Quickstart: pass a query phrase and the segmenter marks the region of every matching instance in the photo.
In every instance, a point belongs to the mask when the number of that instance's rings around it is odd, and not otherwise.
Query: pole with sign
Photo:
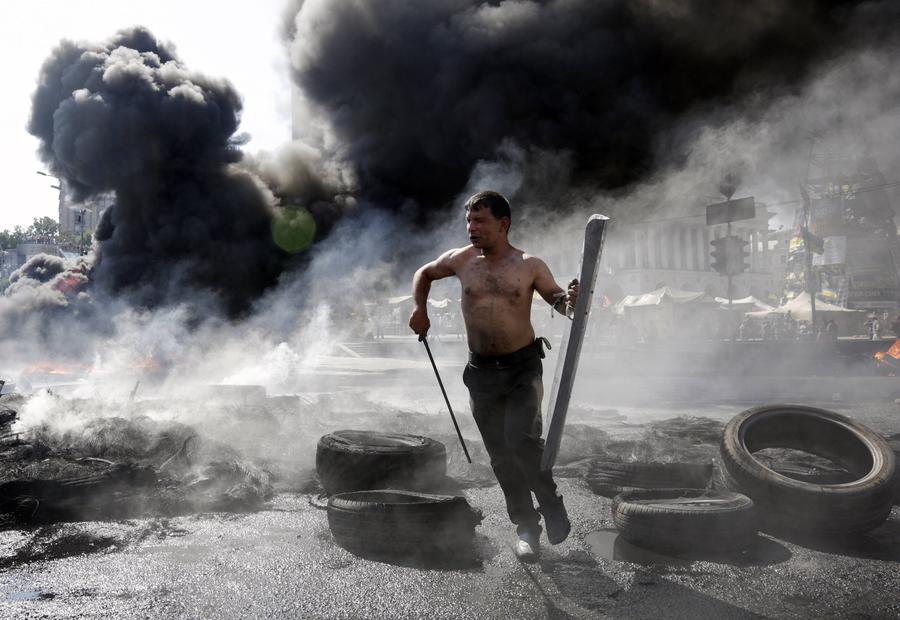
[[[729,196],[727,201],[707,206],[706,211],[707,226],[726,224],[726,237],[722,240],[712,240],[717,252],[715,255],[718,259],[719,248],[721,245],[724,258],[721,266],[727,276],[727,293],[728,299],[729,321],[733,323],[732,307],[733,291],[733,275],[743,271],[743,241],[736,237],[732,239],[731,222],[756,218],[756,212],[754,197],[748,197],[732,200]],[[735,339],[733,325],[730,325],[731,339]]]

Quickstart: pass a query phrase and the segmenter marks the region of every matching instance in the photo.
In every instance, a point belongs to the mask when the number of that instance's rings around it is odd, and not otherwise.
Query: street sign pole
[[[735,340],[734,329],[734,320],[732,300],[733,296],[733,287],[732,285],[733,281],[732,268],[729,266],[727,274],[728,311],[730,338],[733,345]],[[728,221],[726,230],[728,239],[731,237],[731,221]]]
[[[743,271],[743,255],[733,250],[734,242],[731,230],[731,222],[756,218],[756,212],[755,199],[751,196],[732,200],[734,186],[727,192],[722,191],[727,201],[707,206],[706,211],[706,220],[707,226],[711,226],[726,223],[726,236],[723,241],[725,250],[724,269],[727,279],[728,311],[728,327],[731,333],[729,338],[733,345],[736,339],[733,310],[733,274]],[[740,261],[740,267],[736,266],[734,261]],[[717,262],[719,252],[717,244]]]
[[[815,330],[816,320],[816,298],[817,288],[813,272],[813,262],[812,253],[808,239],[805,239],[806,259],[807,291],[810,297],[811,323],[812,330]]]
[[[731,300],[732,296],[731,279],[732,277],[730,267],[728,270],[728,328],[731,333],[731,342],[734,342],[734,312],[732,311]],[[728,223],[725,229],[728,237],[731,237],[731,222]]]

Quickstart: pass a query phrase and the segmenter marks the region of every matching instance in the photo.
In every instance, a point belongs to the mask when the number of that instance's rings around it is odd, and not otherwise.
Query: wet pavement
[[[260,511],[244,513],[208,513],[178,517],[61,524],[0,532],[0,618],[272,618],[591,618],[900,617],[900,507],[895,506],[888,521],[876,530],[853,541],[785,540],[761,533],[754,548],[742,553],[713,557],[670,557],[636,547],[617,537],[610,510],[611,500],[593,493],[576,466],[557,478],[573,522],[572,534],[561,546],[544,545],[539,563],[521,564],[513,554],[514,531],[507,518],[498,485],[462,489],[461,493],[486,516],[476,531],[476,556],[471,562],[452,558],[441,564],[388,563],[355,556],[333,544],[322,502],[308,493],[280,493]],[[623,442],[640,438],[653,423],[684,415],[699,416],[723,423],[755,402],[698,402],[687,400],[635,405],[606,403],[589,383],[574,395],[569,423],[593,426]],[[399,419],[396,402],[429,416],[447,432],[448,452],[457,473],[460,459],[439,391],[421,389],[434,380],[425,372],[403,372],[408,381],[367,390],[364,405]],[[900,434],[900,407],[890,401],[851,404],[836,400],[816,404],[851,416],[884,435]],[[477,462],[469,469],[482,475],[488,467],[468,412],[463,406],[456,412]],[[343,391],[327,423],[352,428],[363,418],[356,412],[343,413]],[[448,385],[453,403],[466,403],[460,381]],[[692,427],[699,433],[710,433],[708,423]],[[572,439],[569,451],[581,444]],[[308,454],[310,446],[296,449]]]
[[[0,617],[233,618],[292,617],[339,618],[515,618],[663,617],[670,618],[816,617],[825,616],[898,617],[900,609],[900,508],[895,507],[888,522],[854,544],[790,542],[761,535],[755,549],[731,556],[674,558],[645,551],[617,538],[610,514],[610,500],[594,495],[580,479],[564,479],[559,482],[572,514],[573,533],[563,545],[543,547],[539,564],[518,563],[512,552],[513,537],[497,486],[463,491],[470,503],[484,511],[486,519],[477,529],[475,562],[450,568],[432,565],[406,566],[358,558],[333,544],[324,512],[311,495],[281,494],[263,511],[246,514],[206,514],[175,518],[103,523],[76,523],[0,533]]]

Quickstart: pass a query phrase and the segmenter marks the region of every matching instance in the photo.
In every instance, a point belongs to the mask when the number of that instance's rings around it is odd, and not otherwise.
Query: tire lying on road
[[[355,430],[341,430],[321,437],[317,445],[316,466],[318,477],[325,491],[329,494],[389,487],[424,490],[446,477],[446,450],[443,444],[430,438],[414,435]]]
[[[754,545],[757,533],[757,521],[753,501],[746,496],[728,491],[711,491],[700,489],[643,489],[623,493],[615,497],[612,504],[613,521],[625,540],[642,547],[667,551],[698,551],[717,552],[743,549]]]
[[[363,556],[393,556],[404,557],[443,554],[457,554],[470,548],[474,537],[474,529],[482,520],[481,512],[471,507],[463,497],[420,493],[398,490],[373,490],[337,494],[329,498],[327,508],[329,527],[336,543],[351,552]]]
[[[885,438],[895,455],[896,467],[893,482],[893,505],[900,505],[900,434],[895,434]]]
[[[756,502],[764,528],[803,533],[858,533],[872,529],[883,523],[891,511],[892,485],[897,459],[884,439],[858,422],[831,411],[799,405],[773,405],[750,409],[733,418],[724,429],[720,452],[730,487],[751,497]],[[853,480],[836,484],[824,484],[792,479],[766,466],[754,453],[765,448],[786,448],[800,450],[829,459],[853,475]]]
[[[586,477],[588,485],[596,494],[608,497],[613,497],[621,493],[636,489],[659,488],[706,488],[712,475],[712,464],[672,462],[674,463],[593,461]]]

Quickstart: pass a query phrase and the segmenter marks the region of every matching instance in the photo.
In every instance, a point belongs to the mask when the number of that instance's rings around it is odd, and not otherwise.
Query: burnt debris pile
[[[165,516],[207,511],[239,511],[259,508],[273,493],[269,472],[226,446],[203,437],[191,426],[156,421],[146,416],[98,418],[64,431],[44,425],[31,428],[24,434],[15,432],[16,410],[10,407],[0,409],[0,463],[4,464],[0,478],[0,525],[13,526],[20,524]]]

